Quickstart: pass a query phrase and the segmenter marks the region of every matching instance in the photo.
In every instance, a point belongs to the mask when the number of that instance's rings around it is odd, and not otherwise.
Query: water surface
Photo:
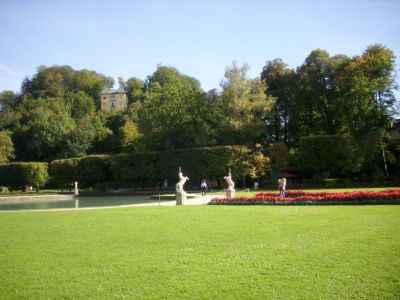
[[[41,201],[26,203],[5,204],[1,204],[1,197],[0,200],[0,210],[26,210],[59,209],[67,208],[71,209],[76,208],[102,207],[113,206],[127,205],[140,204],[151,204],[155,205],[159,203],[158,200],[152,200],[147,196],[85,196],[73,200],[53,201]],[[161,200],[162,203],[166,201]]]

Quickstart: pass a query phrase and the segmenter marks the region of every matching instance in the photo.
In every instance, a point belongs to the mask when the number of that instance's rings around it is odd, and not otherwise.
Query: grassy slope
[[[84,211],[0,213],[0,299],[44,299],[78,299],[163,298],[220,298],[302,298],[307,299],[326,298],[363,298],[367,299],[400,298],[400,206],[308,206],[304,207],[220,206],[199,206],[195,207],[148,207]]]

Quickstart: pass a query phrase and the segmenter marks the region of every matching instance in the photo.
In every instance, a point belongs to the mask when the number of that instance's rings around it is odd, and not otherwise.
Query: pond
[[[170,205],[174,205],[176,201],[166,200],[161,200],[159,204],[158,199],[152,199],[148,196],[143,195],[141,196],[86,196],[77,198],[72,200],[52,201],[38,201],[26,203],[1,203],[1,197],[0,200],[0,210],[36,210],[59,209],[89,208],[100,207],[106,207],[128,205],[164,205],[162,206]]]

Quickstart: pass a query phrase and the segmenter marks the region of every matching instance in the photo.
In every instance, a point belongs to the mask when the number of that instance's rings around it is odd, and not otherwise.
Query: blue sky
[[[204,89],[218,88],[226,66],[236,60],[239,64],[246,63],[251,66],[250,77],[257,77],[266,61],[280,57],[292,68],[301,65],[310,52],[317,48],[327,50],[331,55],[344,54],[351,56],[360,54],[371,44],[380,43],[393,50],[396,56],[400,58],[400,0],[339,0],[335,1],[299,0],[256,1],[252,0],[172,0],[124,1],[0,0],[0,91],[7,89],[18,91],[22,80],[26,76],[32,76],[40,65],[69,65],[76,69],[88,69],[116,78],[120,76],[126,79],[134,76],[144,79],[155,71],[157,63],[174,66],[183,73],[198,78]],[[398,58],[396,69],[400,66]]]

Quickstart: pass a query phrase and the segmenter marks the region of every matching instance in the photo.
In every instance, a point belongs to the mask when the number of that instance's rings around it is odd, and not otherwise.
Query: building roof
[[[104,88],[100,94],[102,95],[107,94],[125,94],[125,91],[121,88],[120,88],[117,90],[116,90],[109,88]]]

